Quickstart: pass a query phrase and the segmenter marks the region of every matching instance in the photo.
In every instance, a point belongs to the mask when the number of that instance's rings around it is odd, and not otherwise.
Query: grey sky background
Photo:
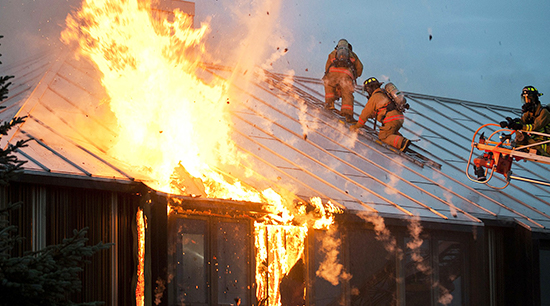
[[[443,0],[373,1],[279,0],[282,6],[279,14],[272,14],[269,18],[278,18],[280,47],[289,51],[272,65],[275,72],[294,70],[296,75],[319,78],[323,76],[326,57],[340,38],[347,38],[365,66],[360,82],[371,76],[392,80],[401,90],[520,108],[519,94],[524,85],[533,85],[546,95],[540,98],[543,103],[550,103],[550,74],[548,65],[550,61],[550,1]],[[80,6],[80,0],[0,0],[0,34],[5,36],[0,42],[1,61],[0,72],[10,66],[22,62],[26,58],[41,51],[60,46],[59,33],[63,28],[66,14]],[[243,13],[256,14],[248,1],[222,0],[196,0],[196,26],[209,17],[211,30],[206,45],[214,53],[226,50],[239,42],[239,35],[232,34],[240,25],[235,16],[236,4]]]

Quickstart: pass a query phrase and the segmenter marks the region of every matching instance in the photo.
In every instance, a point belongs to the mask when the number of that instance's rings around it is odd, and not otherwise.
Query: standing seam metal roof
[[[263,71],[263,77],[257,76],[251,81],[237,80],[232,90],[238,92],[239,103],[232,103],[233,137],[238,149],[250,158],[240,166],[256,174],[251,177],[238,177],[246,184],[260,188],[282,185],[304,200],[316,196],[336,204],[351,213],[365,211],[378,212],[382,217],[406,218],[414,214],[425,220],[445,223],[483,225],[483,220],[513,221],[534,231],[546,231],[550,224],[550,193],[546,187],[514,181],[504,190],[497,190],[469,181],[464,173],[473,134],[480,125],[520,115],[519,109],[414,93],[404,92],[411,106],[401,133],[415,141],[411,147],[416,153],[405,154],[396,151],[379,142],[370,119],[356,136],[338,117],[324,110],[324,87],[320,79],[288,75]],[[120,181],[148,181],[147,177],[132,170],[131,166],[107,156],[108,149],[95,140],[97,135],[80,129],[81,121],[95,127],[95,133],[114,139],[118,136],[101,119],[108,112],[101,98],[104,94],[96,71],[90,63],[72,58],[69,53],[64,52],[58,58],[48,55],[38,56],[8,69],[1,74],[16,75],[9,98],[2,103],[6,108],[0,111],[0,119],[8,120],[15,116],[29,116],[25,123],[2,139],[2,147],[21,139],[31,138],[29,146],[18,150],[19,158],[30,161],[24,166],[28,172],[61,173],[75,176]],[[548,172],[548,165],[521,162],[513,164],[514,173],[544,180]],[[199,76],[228,79],[233,72],[231,68],[204,64]],[[366,103],[366,95],[357,87],[353,111],[357,117]],[[227,175],[232,171],[220,170]]]

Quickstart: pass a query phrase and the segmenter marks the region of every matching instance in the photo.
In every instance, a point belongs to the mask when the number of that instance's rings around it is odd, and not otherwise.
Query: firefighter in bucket
[[[522,117],[514,119],[507,117],[505,121],[500,122],[500,127],[516,130],[516,146],[520,146],[533,144],[547,140],[549,140],[549,137],[535,134],[528,135],[524,132],[536,132],[548,134],[550,131],[550,113],[547,107],[541,105],[539,98],[542,94],[533,86],[525,86],[522,91],[521,95],[521,99],[523,103],[522,110]],[[534,146],[533,147],[539,155],[550,156],[550,147],[547,143]]]
[[[521,99],[523,103],[522,110],[522,117],[513,119],[507,116],[506,121],[500,121],[500,127],[514,130],[513,134],[505,135],[500,136],[510,139],[514,133],[516,138],[512,141],[512,145],[522,151],[543,156],[550,156],[550,145],[542,142],[550,140],[549,135],[541,135],[536,133],[541,133],[548,134],[550,131],[550,112],[547,106],[542,106],[538,98],[542,95],[534,86],[525,86],[522,90],[521,95]],[[512,160],[511,156],[505,156],[496,152],[486,152],[481,156],[474,159],[474,170],[479,182],[485,182],[488,180],[486,176],[487,171],[485,170],[494,167],[496,172],[504,174],[509,179]],[[480,143],[484,143],[485,141],[483,134],[480,138]],[[525,146],[533,145],[525,148],[518,148]]]

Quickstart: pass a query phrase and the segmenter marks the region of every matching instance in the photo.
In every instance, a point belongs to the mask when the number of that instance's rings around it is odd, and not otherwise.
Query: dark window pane
[[[206,242],[207,224],[205,220],[182,219],[177,219],[177,226],[176,247],[174,256],[175,274],[175,296],[176,300],[174,305],[182,305],[183,302],[186,305],[191,305],[204,304],[208,303],[207,296],[207,255]]]
[[[250,305],[249,296],[250,288],[249,284],[248,261],[249,243],[248,228],[247,224],[243,222],[218,222],[217,252],[216,257],[217,261],[218,289],[218,304],[224,304],[235,303],[235,298],[241,298],[241,305]]]
[[[350,280],[351,296],[351,305],[356,306],[376,306],[397,305],[396,296],[396,260],[394,254],[389,254],[382,243],[375,238],[374,232],[368,231],[349,231],[350,261],[350,272],[352,276]]]
[[[439,283],[438,290],[439,294],[438,299],[440,305],[454,306],[455,305],[462,305],[462,292],[463,270],[463,261],[462,244],[458,242],[448,241],[439,241],[438,246]]]
[[[430,253],[429,240],[424,239],[421,245],[413,250],[407,247],[405,249],[405,295],[406,305],[431,305],[431,276],[430,261],[431,263]],[[406,237],[405,242],[405,246],[412,240]]]
[[[324,278],[319,276],[317,272],[314,283],[314,302],[316,306],[335,305],[340,305],[340,301],[342,298],[341,285],[340,281],[335,285]],[[329,241],[333,241],[336,239],[340,239],[339,234],[331,235],[324,231],[315,231],[314,247],[315,253],[315,271],[319,272],[320,265],[325,261],[327,253],[323,251],[327,244],[323,245],[325,238]],[[340,254],[338,256],[338,262],[342,263]],[[336,250],[338,253],[342,250],[339,246]]]
[[[541,301],[541,305],[546,306],[550,306],[550,249],[540,249],[540,267]]]

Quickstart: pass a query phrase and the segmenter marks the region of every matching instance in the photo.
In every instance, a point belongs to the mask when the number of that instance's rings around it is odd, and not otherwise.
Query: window
[[[217,253],[216,259],[217,261],[218,289],[218,303],[223,304],[228,304],[235,303],[236,298],[241,298],[241,305],[251,305],[248,297],[250,290],[248,283],[249,268],[248,251],[246,247],[248,242],[248,229],[245,223],[233,222],[218,222]]]
[[[173,217],[170,223],[173,248],[168,250],[171,258],[171,269],[173,276],[169,285],[170,290],[169,305],[192,305],[196,306],[211,305],[226,305],[235,304],[235,298],[241,298],[241,305],[250,305],[252,299],[250,281],[251,272],[249,223],[244,221],[215,218],[194,219]]]
[[[208,257],[207,243],[206,239],[207,235],[207,223],[205,220],[183,219],[177,219],[175,251],[174,258],[175,277],[172,281],[174,289],[174,299],[171,299],[171,305],[180,305],[183,301],[187,305],[207,305],[208,301],[208,291],[209,283],[207,275]]]
[[[437,255],[438,263],[438,304],[450,306],[458,305],[462,305],[462,292],[463,294],[462,283],[464,277],[463,268],[463,247],[461,243],[454,241],[439,240],[438,243]]]
[[[316,230],[314,233],[314,238],[313,245],[315,264],[313,275],[315,275],[314,284],[314,303],[316,306],[333,305],[337,305],[341,304],[341,299],[343,298],[341,281],[337,280],[338,276],[330,272],[335,272],[326,269],[320,270],[321,264],[327,264],[326,259],[338,252],[337,261],[338,263],[342,263],[343,256],[339,254],[342,249],[339,245],[340,240],[340,236],[338,232],[332,234],[326,231]],[[326,273],[318,273],[321,271],[329,272],[324,275]],[[333,285],[333,281],[338,284]]]
[[[456,241],[425,237],[423,237],[422,244],[414,250],[406,248],[404,265],[405,289],[405,305],[442,305],[451,306],[463,304],[464,285],[464,243]],[[405,243],[409,242],[410,238],[406,238]]]
[[[432,271],[431,267],[430,244],[430,239],[424,239],[420,245],[413,249],[406,247],[404,249],[405,253],[404,262],[405,297],[405,305],[431,305]],[[412,240],[409,238],[405,238],[405,246]]]
[[[349,231],[349,245],[353,246],[350,251],[350,273],[352,277],[350,280],[350,297],[352,306],[365,306],[363,305],[376,306],[397,305],[396,296],[396,261],[395,254],[391,254],[387,252],[382,243],[376,239],[374,231]]]

